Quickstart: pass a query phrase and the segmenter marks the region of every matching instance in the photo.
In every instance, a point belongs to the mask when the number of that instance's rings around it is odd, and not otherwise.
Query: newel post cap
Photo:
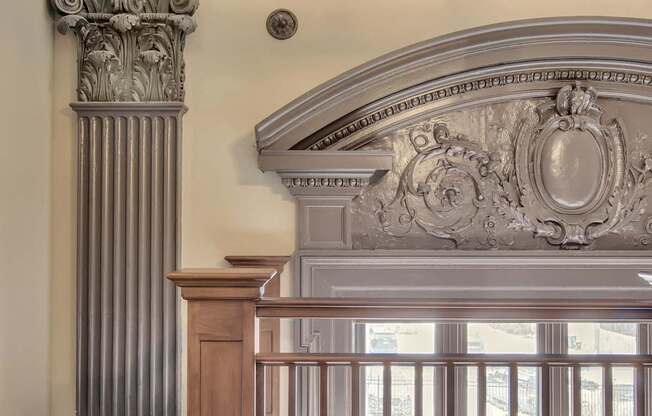
[[[237,268],[213,269],[183,269],[169,273],[167,277],[182,289],[182,298],[189,300],[255,300],[262,297],[266,285],[279,274],[277,269],[269,268],[235,267]]]

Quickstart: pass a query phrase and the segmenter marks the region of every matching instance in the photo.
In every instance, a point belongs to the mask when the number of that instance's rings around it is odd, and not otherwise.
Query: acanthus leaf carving
[[[104,16],[81,15],[72,15],[61,18],[58,25],[60,31],[65,32],[72,29],[79,41],[79,61],[78,100],[83,101],[123,102],[162,101],[184,101],[184,70],[183,51],[186,35],[194,30],[196,25],[190,16],[130,14],[124,13]]]
[[[652,156],[642,154],[638,159],[628,154],[621,120],[603,121],[603,111],[597,102],[598,94],[595,88],[569,85],[560,89],[555,99],[537,105],[534,111],[523,114],[514,131],[507,133],[506,145],[494,154],[478,146],[477,142],[450,133],[447,126],[439,122],[421,124],[409,129],[410,142],[416,153],[403,169],[393,197],[388,201],[378,198],[374,210],[377,223],[385,234],[398,238],[405,237],[417,228],[436,238],[452,241],[456,246],[494,248],[512,245],[514,233],[530,233],[536,239],[545,239],[550,245],[566,249],[589,247],[597,240],[607,235],[634,232],[640,228],[647,235],[652,227],[642,223],[641,216],[646,204],[646,192],[652,182]],[[503,232],[496,231],[499,226],[503,227]]]
[[[411,132],[411,141],[418,154],[409,162],[400,180],[394,198],[387,203],[379,200],[376,215],[383,230],[390,235],[397,237],[405,236],[416,226],[434,237],[449,240],[458,245],[464,237],[463,231],[470,227],[481,205],[487,202],[483,188],[484,178],[488,175],[491,159],[488,154],[460,137],[451,137],[448,128],[442,124],[432,126],[418,127]],[[415,208],[417,204],[426,208],[425,215]]]

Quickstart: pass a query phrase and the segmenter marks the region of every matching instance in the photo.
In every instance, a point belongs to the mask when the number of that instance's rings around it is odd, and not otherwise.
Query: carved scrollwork
[[[196,26],[193,19],[187,16],[119,14],[107,17],[84,17],[76,15],[66,16],[60,20],[59,28],[62,32],[73,30],[79,39],[79,57],[80,63],[78,97],[80,101],[184,101],[184,71],[183,50],[186,34],[192,32]]]
[[[496,207],[513,228],[531,231],[538,237],[544,237],[551,244],[567,248],[575,248],[591,244],[595,240],[609,233],[617,233],[633,221],[637,221],[644,202],[644,189],[649,180],[652,163],[646,157],[639,167],[628,162],[623,130],[620,122],[616,119],[608,124],[602,124],[602,110],[597,104],[597,92],[592,88],[587,88],[564,86],[559,92],[555,101],[542,104],[537,109],[534,124],[524,120],[519,131],[515,151],[516,166],[515,175],[504,179],[506,183],[515,184],[516,193],[497,195],[495,199]]]
[[[131,14],[148,13],[171,13],[185,15],[193,15],[196,11],[199,5],[199,0],[50,0],[50,4],[57,13],[64,15],[73,15],[83,13],[108,14],[133,13]]]
[[[195,13],[199,5],[199,0],[170,0],[169,4],[171,9],[174,13],[181,14],[191,14],[191,15]]]
[[[645,154],[634,156],[627,152],[625,135],[621,120],[603,121],[603,111],[597,102],[598,93],[594,88],[568,85],[560,89],[555,99],[532,105],[520,116],[515,116],[514,129],[510,131],[501,130],[490,151],[475,140],[451,134],[447,126],[439,122],[420,124],[405,131],[416,154],[410,157],[401,174],[393,197],[387,201],[380,197],[373,209],[377,222],[384,234],[399,238],[406,237],[418,229],[434,237],[454,242],[456,247],[479,248],[494,248],[514,245],[515,236],[530,233],[536,239],[544,239],[549,245],[567,249],[591,246],[596,240],[611,234],[646,233],[638,239],[641,246],[649,244],[652,220],[643,221],[640,214],[645,211],[645,195],[652,181],[652,157]]]
[[[405,236],[416,226],[432,236],[453,241],[457,246],[464,237],[462,232],[470,227],[481,205],[487,201],[483,188],[484,179],[489,172],[490,156],[475,145],[459,137],[451,137],[448,128],[442,124],[431,126],[420,126],[411,131],[411,141],[417,153],[409,162],[401,178],[394,197],[388,204],[378,200],[377,218],[383,230],[390,235],[398,237]],[[416,205],[427,209],[415,209]]]
[[[64,15],[78,14],[83,11],[84,5],[84,0],[50,0],[50,3],[53,9]]]

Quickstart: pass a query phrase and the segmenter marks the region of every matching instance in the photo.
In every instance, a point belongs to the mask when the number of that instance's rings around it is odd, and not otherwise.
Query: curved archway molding
[[[528,20],[488,26],[448,35],[402,49],[360,66],[312,90],[262,121],[255,129],[261,170],[278,172],[292,193],[300,197],[300,248],[307,249],[327,247],[366,250],[558,250],[647,250],[652,236],[652,214],[646,203],[652,177],[652,148],[646,140],[652,128],[646,116],[652,102],[652,21],[593,17]]]

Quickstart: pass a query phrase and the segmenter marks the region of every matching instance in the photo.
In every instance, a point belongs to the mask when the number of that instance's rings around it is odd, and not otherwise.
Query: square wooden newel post
[[[256,301],[262,296],[265,286],[279,273],[273,268],[234,268],[230,269],[190,269],[173,272],[167,276],[181,289],[181,296],[188,301],[188,416],[254,416],[255,398],[255,355],[257,347],[256,330]]]

